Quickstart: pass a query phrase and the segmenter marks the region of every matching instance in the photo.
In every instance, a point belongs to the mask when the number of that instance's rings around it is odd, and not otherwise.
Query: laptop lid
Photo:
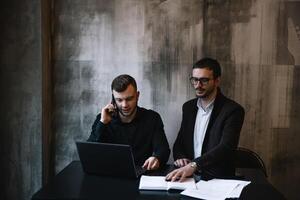
[[[115,144],[106,143],[90,142],[80,142],[76,142],[77,149],[81,162],[83,169],[86,173],[99,175],[106,176],[123,177],[128,178],[138,178],[140,174],[137,174],[133,156],[131,148],[129,145]]]

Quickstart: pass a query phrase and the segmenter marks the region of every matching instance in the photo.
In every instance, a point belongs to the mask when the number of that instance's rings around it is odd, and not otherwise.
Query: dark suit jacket
[[[182,108],[183,113],[181,126],[173,148],[174,161],[181,158],[187,158],[196,162],[203,179],[209,179],[215,177],[223,178],[234,176],[235,170],[233,161],[234,157],[234,153],[237,147],[244,118],[244,109],[237,103],[223,95],[218,88],[218,92],[214,104],[214,106],[205,135],[202,148],[202,154],[199,158],[194,158],[194,129],[196,117],[198,109],[197,104],[197,98],[191,100],[185,103]]]

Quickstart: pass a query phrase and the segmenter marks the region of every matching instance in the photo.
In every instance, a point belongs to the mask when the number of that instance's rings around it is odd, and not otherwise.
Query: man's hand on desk
[[[167,173],[166,180],[169,181],[173,181],[171,182],[179,180],[179,182],[181,182],[185,180],[185,178],[191,176],[196,171],[196,167],[194,167],[193,168],[192,163],[190,163],[185,166],[178,169],[173,170],[173,171],[168,174]]]
[[[180,159],[177,159],[174,163],[175,166],[178,167],[183,167],[190,163],[191,161],[191,160],[184,158]]]
[[[153,157],[149,157],[144,163],[142,167],[147,170],[153,170],[158,169],[160,164],[158,159],[156,157],[152,156]]]

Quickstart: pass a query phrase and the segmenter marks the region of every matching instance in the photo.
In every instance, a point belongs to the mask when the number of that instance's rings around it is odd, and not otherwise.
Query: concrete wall
[[[40,1],[34,0],[19,1],[15,0],[1,2],[0,15],[0,22],[1,26],[0,37],[0,89],[1,93],[0,104],[0,169],[0,199],[5,200],[13,200],[30,199],[33,192],[37,191],[41,186],[42,163],[41,156],[41,71],[41,50]]]

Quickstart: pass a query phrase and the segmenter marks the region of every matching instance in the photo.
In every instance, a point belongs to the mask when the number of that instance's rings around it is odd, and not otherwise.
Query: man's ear
[[[138,101],[140,93],[141,92],[137,91],[137,101]]]

